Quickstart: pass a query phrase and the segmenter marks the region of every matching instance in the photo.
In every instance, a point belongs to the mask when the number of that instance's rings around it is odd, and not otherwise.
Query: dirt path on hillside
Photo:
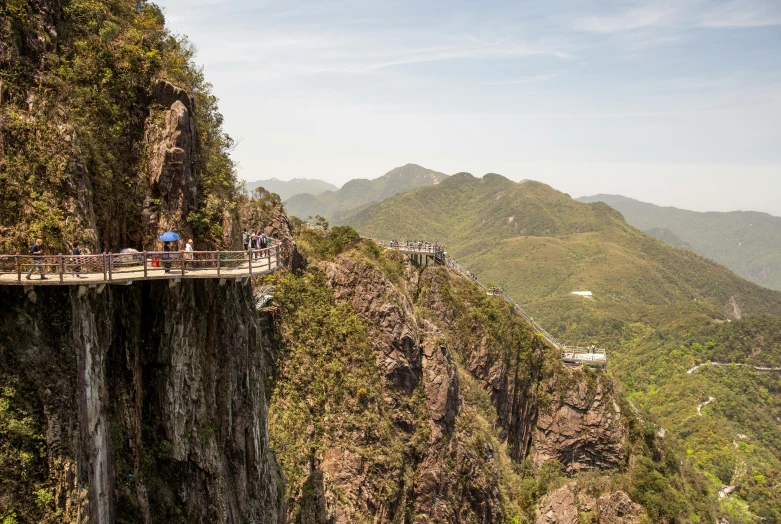
[[[705,366],[718,366],[725,367],[733,365],[743,367],[748,367],[754,369],[755,371],[768,372],[777,371],[781,371],[781,367],[767,367],[748,365],[749,364],[733,363],[708,362],[694,366],[687,371],[688,374],[693,374],[697,370]]]

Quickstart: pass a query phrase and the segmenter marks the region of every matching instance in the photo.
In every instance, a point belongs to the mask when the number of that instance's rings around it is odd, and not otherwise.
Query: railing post
[[[17,274],[18,282],[21,283],[21,257],[20,255],[16,255],[15,260],[16,258],[16,262]]]
[[[64,275],[64,263],[62,254],[58,254],[58,262],[59,276],[59,280],[62,284],[63,281]]]
[[[112,281],[112,255],[113,254],[109,253],[108,254],[104,254],[104,279],[105,277],[105,270],[106,264],[108,267],[108,281]],[[107,264],[106,261],[106,257],[107,259]]]
[[[217,276],[220,277],[220,270],[221,272],[220,266],[221,268],[220,252],[218,251],[216,252],[217,270]]]
[[[251,252],[247,250],[249,268],[249,272],[250,278],[252,275],[252,261]]]
[[[147,262],[147,253],[148,252],[144,251],[142,257],[143,255],[143,264],[144,278],[146,279],[148,275]]]
[[[181,271],[181,276],[184,277],[185,271],[185,266],[186,262],[185,257],[185,252],[180,251]]]

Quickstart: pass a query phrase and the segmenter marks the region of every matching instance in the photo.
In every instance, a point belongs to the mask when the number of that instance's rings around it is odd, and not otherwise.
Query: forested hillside
[[[502,285],[533,316],[564,343],[607,347],[610,373],[620,379],[634,403],[659,425],[684,441],[688,453],[717,486],[732,487],[724,504],[748,504],[745,522],[760,516],[770,522],[781,521],[781,502],[777,497],[781,471],[778,449],[781,384],[778,373],[737,366],[705,366],[689,374],[690,367],[712,360],[770,367],[779,357],[777,333],[781,294],[741,279],[727,269],[689,250],[674,248],[628,225],[620,214],[603,203],[583,204],[539,182],[514,183],[498,175],[487,175],[481,179],[459,173],[435,187],[418,189],[367,208],[346,220],[365,235],[384,239],[421,239],[442,241],[451,255],[486,284]],[[593,301],[569,294],[582,289],[594,292]],[[704,406],[697,408],[712,396],[718,399]]]
[[[604,202],[621,212],[630,224],[655,236],[676,247],[687,247],[728,267],[743,278],[773,289],[781,290],[781,218],[764,213],[743,211],[729,212],[696,212],[670,207],[662,207],[617,195],[597,195],[578,199],[582,202]]]

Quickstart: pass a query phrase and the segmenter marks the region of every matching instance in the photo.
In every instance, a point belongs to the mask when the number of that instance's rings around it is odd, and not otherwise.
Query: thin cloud
[[[600,16],[586,16],[575,19],[574,26],[579,31],[603,34],[613,34],[652,29],[662,29],[683,30],[699,28],[742,28],[776,26],[781,24],[781,3],[776,0],[729,0],[719,3],[700,0],[679,0],[675,2],[664,2],[646,1],[622,12]]]

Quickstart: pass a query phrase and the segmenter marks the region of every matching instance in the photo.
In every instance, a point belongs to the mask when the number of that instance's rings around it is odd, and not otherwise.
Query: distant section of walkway
[[[696,371],[702,367],[712,366],[723,367],[735,366],[742,367],[746,367],[762,372],[781,372],[781,367],[765,367],[739,363],[706,362],[706,363],[699,364],[694,366],[687,371],[688,374],[692,374]]]
[[[25,255],[0,256],[0,285],[20,285],[29,286],[52,285],[79,285],[112,283],[127,284],[140,280],[209,279],[239,278],[272,273],[280,267],[279,244],[268,248],[249,251],[140,252],[132,253],[112,253],[93,255],[51,255],[36,257]],[[32,277],[26,277],[32,271]]]
[[[567,364],[578,365],[586,364],[587,365],[605,367],[607,363],[606,350],[597,348],[569,347],[560,343],[519,306],[502,288],[485,286],[470,272],[454,261],[446,252],[441,244],[432,244],[424,242],[401,242],[370,239],[375,242],[381,247],[394,250],[409,256],[432,261],[436,265],[443,265],[473,282],[485,291],[488,295],[499,296],[512,306],[514,312],[521,317],[531,326],[535,333],[542,337],[551,348],[561,351],[562,360]]]

